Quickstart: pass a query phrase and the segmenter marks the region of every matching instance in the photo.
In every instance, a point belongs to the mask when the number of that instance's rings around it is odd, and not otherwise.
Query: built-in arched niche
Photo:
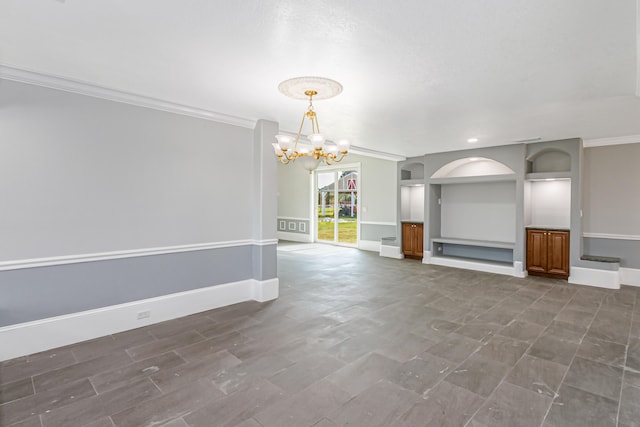
[[[502,163],[492,159],[480,157],[470,157],[466,158],[460,159],[451,162],[443,166],[434,173],[431,177],[432,179],[443,178],[460,178],[481,176],[510,175],[515,173],[512,169]]]
[[[557,149],[552,148],[550,149],[543,150],[527,158],[527,173],[543,173],[566,172],[571,172],[571,156],[567,152]]]
[[[424,179],[424,164],[419,162],[412,162],[414,163],[409,163],[401,166],[401,180],[417,180]]]

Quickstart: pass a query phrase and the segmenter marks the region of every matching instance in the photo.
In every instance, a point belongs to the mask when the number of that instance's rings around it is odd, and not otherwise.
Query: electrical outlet
[[[138,320],[143,319],[150,318],[151,315],[151,311],[149,310],[145,310],[147,311],[141,311],[137,313],[137,318]]]

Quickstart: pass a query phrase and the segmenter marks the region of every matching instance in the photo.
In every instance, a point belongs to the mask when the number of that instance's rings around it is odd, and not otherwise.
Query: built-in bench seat
[[[620,263],[621,259],[617,257],[607,257],[603,256],[587,255],[582,255],[580,260],[597,262],[610,263]]]
[[[428,263],[504,274],[513,274],[514,270],[513,254],[515,243],[507,242],[452,238],[444,237],[437,237],[430,239],[431,247],[430,256]]]

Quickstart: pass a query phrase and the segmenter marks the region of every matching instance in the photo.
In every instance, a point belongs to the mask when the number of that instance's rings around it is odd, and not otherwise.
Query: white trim
[[[640,135],[627,135],[629,136],[611,137],[605,138],[587,139],[583,140],[583,146],[586,148],[614,145],[629,144],[636,143],[640,143]]]
[[[591,238],[607,239],[624,240],[640,240],[640,235],[629,235],[615,234],[597,233],[593,233],[585,232],[582,237]]]
[[[522,278],[527,277],[528,273],[524,267],[523,262],[521,261],[515,261],[513,262],[514,268],[514,274],[512,274],[516,277]]]
[[[569,283],[574,284],[614,289],[620,289],[620,275],[618,270],[603,270],[580,267],[570,266],[570,275],[568,279]]]
[[[91,83],[59,76],[51,75],[0,64],[0,78],[74,93],[122,103],[194,117],[251,129],[255,128],[256,120],[238,117],[177,103],[101,86]]]
[[[253,279],[230,283],[153,298],[86,311],[13,325],[0,328],[0,361],[59,347],[144,326],[249,300],[267,301],[278,297],[278,278],[264,281],[258,281]],[[139,312],[150,312],[149,318],[138,319]]]
[[[360,240],[358,243],[358,249],[363,250],[376,252],[380,252],[381,248],[381,246],[380,242],[376,241],[364,240]]]
[[[319,166],[315,171],[324,171],[349,170],[357,170],[359,176],[358,183],[358,189],[355,191],[359,191],[360,182],[361,180],[360,174],[361,162],[356,162],[354,163],[335,163],[337,164]]]
[[[626,285],[631,286],[635,286],[640,287],[640,269],[624,268],[621,267],[619,270],[620,276],[620,283]]]
[[[350,148],[349,153],[370,157],[394,161],[403,161],[407,159],[405,156],[369,149],[363,147],[353,146],[353,144]]]
[[[393,226],[397,226],[397,223],[393,222],[372,221],[371,221],[360,221],[360,224],[363,225],[374,225]]]
[[[282,231],[278,231],[278,239],[281,240],[291,241],[305,243],[311,243],[313,242],[312,238],[310,234],[296,233],[291,233]]]
[[[0,262],[0,271],[59,265],[108,260],[147,256],[186,252],[223,248],[252,245],[261,246],[273,245],[277,244],[277,239],[267,239],[265,240],[243,240],[223,242],[217,242],[163,247],[104,252],[100,253],[80,254],[63,256],[16,260],[6,261]]]
[[[277,219],[280,220],[280,219],[296,221],[310,221],[310,219],[308,218],[290,217],[278,216]]]
[[[278,277],[273,279],[266,280],[264,281],[260,281],[253,279],[251,289],[251,299],[260,302],[264,302],[273,300],[278,298],[279,294],[279,281]]]
[[[404,259],[404,256],[402,252],[400,247],[396,246],[382,245],[381,243],[380,248],[380,256],[392,258],[397,259]]]

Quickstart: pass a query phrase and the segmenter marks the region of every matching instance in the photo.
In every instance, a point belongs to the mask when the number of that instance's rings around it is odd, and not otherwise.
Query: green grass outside
[[[339,243],[357,244],[357,221],[351,221],[347,222],[338,222],[339,234]],[[318,222],[318,240],[330,241],[334,240],[334,222]]]
[[[325,215],[322,215],[322,211],[321,207],[318,207],[318,218],[333,218],[334,216],[334,208],[332,207],[325,207]]]

